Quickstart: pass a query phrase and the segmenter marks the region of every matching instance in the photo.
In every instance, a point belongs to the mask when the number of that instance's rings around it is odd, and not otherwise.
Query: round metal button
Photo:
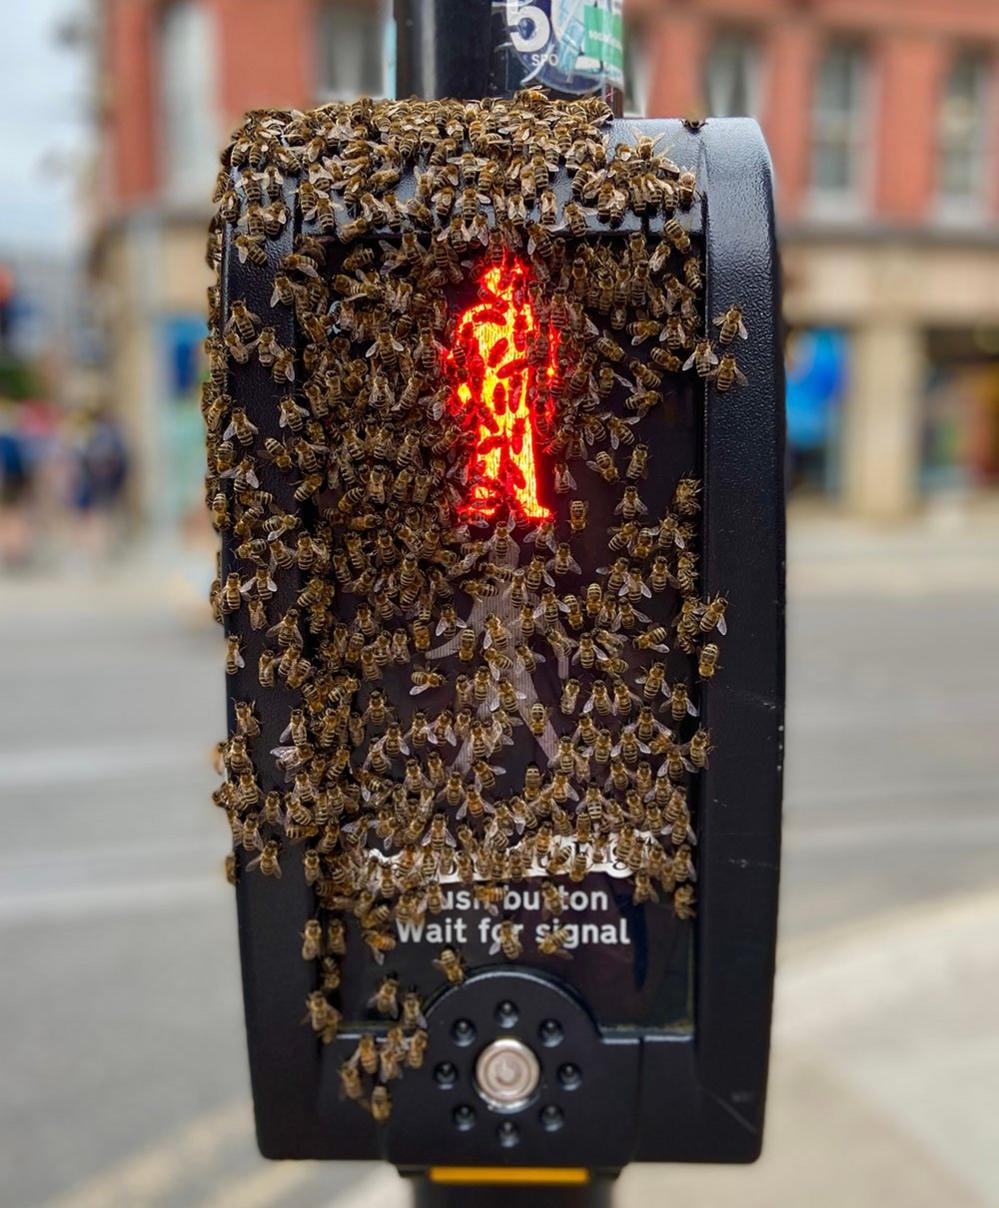
[[[522,1042],[513,1038],[504,1037],[493,1042],[483,1049],[476,1062],[475,1075],[477,1089],[482,1098],[496,1110],[512,1112],[524,1107],[537,1088],[540,1078],[540,1066],[534,1053]]]

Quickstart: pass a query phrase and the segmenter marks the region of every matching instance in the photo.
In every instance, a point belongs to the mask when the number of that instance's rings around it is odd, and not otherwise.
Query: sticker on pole
[[[618,89],[623,88],[623,27],[620,0],[506,0],[508,34],[514,51],[526,69],[522,86],[541,85],[565,94],[591,93],[602,81]]]

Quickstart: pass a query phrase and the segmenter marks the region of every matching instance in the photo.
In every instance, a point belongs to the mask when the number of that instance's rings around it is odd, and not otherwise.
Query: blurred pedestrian
[[[31,464],[21,434],[18,429],[13,405],[0,403],[0,561],[6,567],[24,566],[29,561],[30,551],[28,509],[32,486]]]
[[[102,560],[111,552],[119,508],[128,478],[129,462],[126,444],[118,421],[107,410],[99,409],[88,417],[78,445],[74,502],[79,518],[79,526],[82,545],[91,556]]]

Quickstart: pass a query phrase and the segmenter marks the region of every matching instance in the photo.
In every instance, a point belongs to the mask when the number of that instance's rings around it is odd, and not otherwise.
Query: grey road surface
[[[0,696],[0,801],[4,822],[0,864],[0,947],[4,982],[0,1002],[0,1201],[13,1206],[135,1204],[278,1206],[330,1201],[365,1168],[265,1163],[255,1153],[249,1109],[233,903],[220,874],[227,827],[211,806],[210,745],[223,729],[223,681],[218,633],[149,583],[133,577],[104,583],[16,584],[0,600],[3,692]],[[999,590],[947,591],[927,579],[926,590],[850,590],[817,572],[796,592],[791,609],[786,834],[781,942],[790,951],[865,919],[996,885],[999,682],[994,654]]]

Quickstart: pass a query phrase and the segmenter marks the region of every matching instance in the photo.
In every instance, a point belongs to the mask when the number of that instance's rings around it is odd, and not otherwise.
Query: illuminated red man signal
[[[468,469],[470,494],[461,511],[470,519],[492,519],[505,502],[525,520],[538,522],[551,518],[551,512],[539,500],[535,443],[538,435],[537,417],[548,383],[555,373],[555,334],[549,330],[541,365],[533,353],[539,333],[539,321],[528,287],[530,281],[529,268],[521,261],[511,260],[487,268],[480,281],[479,301],[465,309],[456,320],[454,344],[446,359],[453,383],[452,409],[477,436]]]

